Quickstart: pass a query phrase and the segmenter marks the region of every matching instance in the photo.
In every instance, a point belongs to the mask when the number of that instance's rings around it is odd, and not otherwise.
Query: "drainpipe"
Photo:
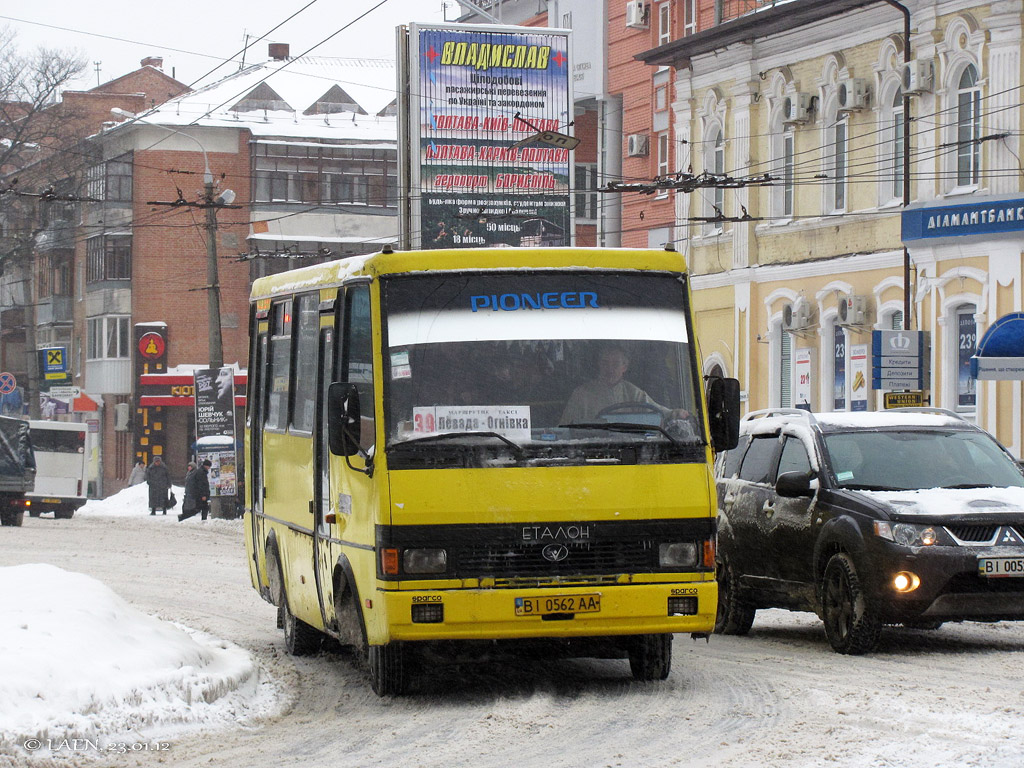
[[[910,95],[904,91],[903,96],[903,205],[904,211],[909,204],[911,197],[910,180]],[[903,249],[904,263],[904,330],[910,330],[912,325],[910,312],[911,298],[911,287],[910,282],[911,266],[908,248],[904,245]],[[908,65],[911,60],[910,35],[911,31],[910,12],[908,8],[895,0],[883,0],[889,5],[899,10],[904,16],[904,30],[903,34],[904,50],[904,63]]]

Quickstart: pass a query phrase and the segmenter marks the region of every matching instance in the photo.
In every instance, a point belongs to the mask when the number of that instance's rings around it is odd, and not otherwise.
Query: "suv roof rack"
[[[743,421],[752,420],[756,418],[766,418],[778,416],[792,416],[799,417],[806,420],[811,424],[816,424],[817,421],[811,412],[803,409],[793,408],[770,408],[752,411],[744,416]]]
[[[930,414],[943,415],[954,418],[961,421],[967,421],[961,415],[951,410],[942,408],[925,406],[921,407],[909,407],[904,407],[889,409],[889,411],[904,412],[929,413]]]

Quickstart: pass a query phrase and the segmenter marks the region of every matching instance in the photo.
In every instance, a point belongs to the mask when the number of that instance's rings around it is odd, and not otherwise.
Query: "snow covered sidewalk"
[[[205,634],[139,612],[98,580],[43,563],[0,567],[0,764],[3,755],[82,759],[83,754],[60,754],[73,751],[92,751],[102,754],[125,747],[124,751],[160,751],[160,740],[186,729],[236,726],[277,712],[280,706],[277,692],[248,651]]]

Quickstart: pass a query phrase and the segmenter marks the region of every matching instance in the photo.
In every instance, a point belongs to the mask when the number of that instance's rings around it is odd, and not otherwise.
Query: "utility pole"
[[[205,184],[205,194],[207,249],[207,288],[209,327],[209,364],[211,369],[220,369],[223,365],[223,355],[220,313],[219,280],[216,243],[217,233],[217,205],[214,199],[213,181],[210,177]]]

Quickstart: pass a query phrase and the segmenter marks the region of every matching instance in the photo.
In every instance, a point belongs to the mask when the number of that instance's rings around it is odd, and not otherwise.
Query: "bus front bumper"
[[[392,640],[406,641],[581,637],[659,633],[709,633],[713,630],[717,603],[717,583],[713,581],[619,585],[594,587],[581,586],[540,589],[463,589],[419,591],[378,591],[378,599],[383,602]]]

